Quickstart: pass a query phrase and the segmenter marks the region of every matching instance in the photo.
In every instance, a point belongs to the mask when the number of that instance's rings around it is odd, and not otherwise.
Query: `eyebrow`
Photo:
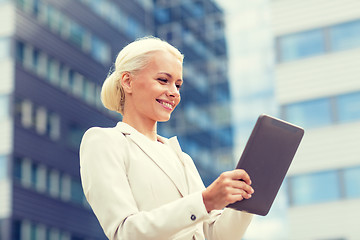
[[[171,78],[173,78],[173,77],[170,73],[164,72],[160,72],[157,74],[164,74]],[[183,82],[183,79],[179,78],[181,79],[177,79],[176,81],[180,81]]]

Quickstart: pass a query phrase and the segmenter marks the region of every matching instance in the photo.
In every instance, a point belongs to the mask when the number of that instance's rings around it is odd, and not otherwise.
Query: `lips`
[[[175,104],[174,103],[159,99],[156,99],[156,101],[160,103],[163,107],[169,110],[172,110],[173,109]]]

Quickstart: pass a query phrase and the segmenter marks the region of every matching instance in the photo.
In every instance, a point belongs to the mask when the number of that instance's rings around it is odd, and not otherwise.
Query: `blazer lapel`
[[[145,136],[140,133],[135,129],[125,123],[119,122],[116,127],[124,134],[128,136],[151,160],[168,176],[177,188],[182,196],[188,195],[187,187],[187,183],[184,183],[181,179],[178,172],[173,169],[171,165],[167,163],[163,156],[152,148],[148,141],[149,141]],[[179,152],[179,148],[181,152],[179,144],[174,143],[174,139],[177,142],[176,137],[169,140],[160,136],[159,138],[164,144],[168,144],[171,148],[175,150],[176,154],[180,159],[183,164],[183,160],[181,155]],[[186,175],[185,177],[186,181],[187,179]]]

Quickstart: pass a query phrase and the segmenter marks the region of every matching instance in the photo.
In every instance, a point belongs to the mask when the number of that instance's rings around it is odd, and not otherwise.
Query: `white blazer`
[[[101,128],[97,127],[91,128],[84,134],[80,148],[80,169],[83,189],[86,197],[101,225],[108,239],[125,240],[143,240],[147,239],[162,240],[174,239],[179,240],[205,240],[222,240],[241,239],[251,220],[252,214],[242,212],[229,209],[222,211],[212,211],[209,215],[203,203],[202,192],[205,188],[192,159],[186,154],[182,152],[176,137],[169,139],[158,136],[159,140],[173,149],[184,167],[185,177],[179,177],[179,171],[150,146],[149,139],[127,124],[120,122],[113,128]]]

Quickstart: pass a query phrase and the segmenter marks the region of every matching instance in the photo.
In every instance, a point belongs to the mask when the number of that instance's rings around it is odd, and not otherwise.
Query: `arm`
[[[212,240],[222,240],[241,239],[252,219],[252,214],[247,213],[230,209],[220,210],[229,204],[246,198],[247,199],[251,197],[253,190],[250,186],[251,182],[250,178],[244,170],[236,170],[222,173],[208,188],[202,187],[203,191],[202,192],[204,204],[211,216],[209,220],[204,220],[204,232],[207,239]],[[198,176],[198,181],[201,181],[200,177],[192,160],[188,155],[185,155],[187,162],[191,167],[193,174]],[[244,181],[239,181],[240,178]]]
[[[136,203],[126,176],[126,163],[128,156],[127,139],[120,133],[115,136],[109,133],[109,129],[92,128],[86,132],[83,138],[80,149],[80,155],[81,175],[84,193],[100,223],[105,233],[109,239],[154,239],[158,240],[163,239],[168,239],[173,235],[186,228],[194,225],[207,219],[209,216],[204,206],[201,192],[196,192],[185,197],[147,212],[138,210]]]

